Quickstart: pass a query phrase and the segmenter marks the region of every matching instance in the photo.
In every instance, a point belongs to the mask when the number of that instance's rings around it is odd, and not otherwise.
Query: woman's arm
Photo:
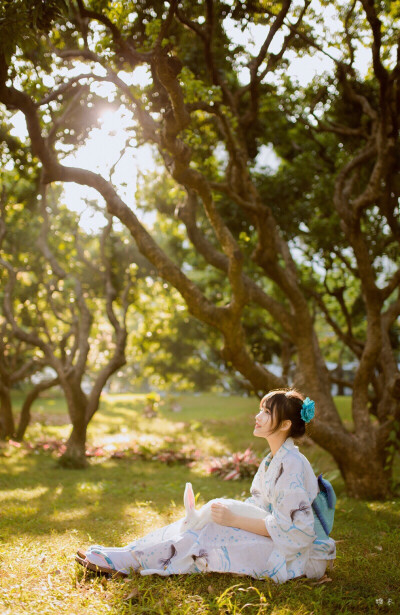
[[[268,537],[271,537],[266,528],[265,521],[264,519],[260,519],[241,516],[235,514],[235,520],[231,527],[236,527],[250,532]]]
[[[219,503],[213,503],[211,506],[211,510],[212,520],[217,523],[225,526],[239,528],[250,532],[268,537],[271,537],[267,530],[264,520],[237,515],[231,512],[227,506]]]

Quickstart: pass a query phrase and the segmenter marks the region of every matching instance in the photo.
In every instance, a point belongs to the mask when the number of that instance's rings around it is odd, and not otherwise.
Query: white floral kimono
[[[128,573],[130,568],[140,570],[141,575],[156,574],[167,576],[173,574],[208,572],[222,572],[249,575],[255,578],[270,578],[277,583],[283,583],[290,579],[304,575],[310,578],[321,578],[325,573],[327,562],[336,558],[336,542],[330,538],[323,540],[317,538],[314,529],[314,516],[311,504],[319,492],[318,481],[308,460],[299,450],[292,438],[288,438],[272,458],[271,452],[262,461],[251,485],[251,496],[246,500],[266,510],[265,525],[271,537],[266,537],[236,528],[228,527],[211,522],[198,531],[189,530],[180,533],[180,520],[152,532],[123,547],[105,547],[95,544],[88,549],[86,556],[91,563]]]

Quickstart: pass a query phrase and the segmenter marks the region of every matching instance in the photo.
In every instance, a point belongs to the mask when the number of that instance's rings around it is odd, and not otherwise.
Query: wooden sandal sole
[[[75,561],[87,569],[98,574],[107,575],[113,578],[124,578],[128,577],[128,574],[108,568],[96,565],[83,558],[79,556],[75,556]]]

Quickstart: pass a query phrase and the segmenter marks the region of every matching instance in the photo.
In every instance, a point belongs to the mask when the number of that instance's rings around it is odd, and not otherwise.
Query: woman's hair
[[[271,391],[262,398],[261,406],[264,410],[267,406],[271,413],[272,423],[274,427],[271,433],[275,433],[280,427],[285,420],[290,420],[292,424],[289,433],[288,437],[299,438],[305,434],[306,428],[306,423],[301,417],[301,409],[303,404],[304,398],[300,392],[293,388],[281,389]]]

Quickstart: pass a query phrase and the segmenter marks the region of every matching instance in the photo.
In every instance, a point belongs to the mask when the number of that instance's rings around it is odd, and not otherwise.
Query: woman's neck
[[[279,434],[277,437],[273,437],[267,438],[268,444],[269,444],[272,455],[273,458],[277,452],[287,439],[286,435]]]

